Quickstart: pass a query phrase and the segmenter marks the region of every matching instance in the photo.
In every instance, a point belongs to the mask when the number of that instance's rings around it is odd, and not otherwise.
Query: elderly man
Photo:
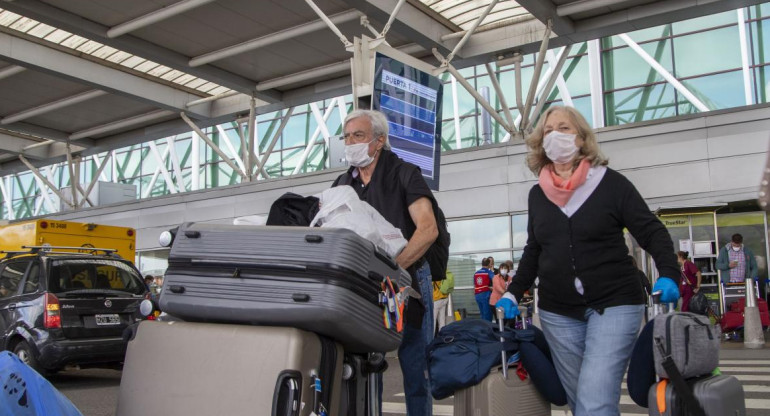
[[[344,122],[345,157],[351,166],[348,171],[336,179],[332,186],[351,185],[361,199],[370,204],[386,219],[401,230],[408,243],[396,259],[397,263],[412,274],[412,286],[420,291],[425,309],[422,317],[408,314],[401,345],[398,352],[403,376],[407,413],[412,416],[432,415],[432,406],[425,353],[426,346],[433,338],[433,313],[431,271],[423,256],[439,235],[433,209],[434,199],[418,167],[402,160],[390,150],[388,138],[388,121],[381,112],[357,109],[349,114]]]

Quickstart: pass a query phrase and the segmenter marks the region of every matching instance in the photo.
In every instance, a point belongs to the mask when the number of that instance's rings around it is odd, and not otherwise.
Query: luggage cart
[[[729,310],[729,306],[734,302],[741,298],[745,298],[746,294],[746,287],[745,283],[728,283],[724,285],[720,285],[720,315],[724,316],[725,311]],[[759,290],[757,282],[753,280],[752,285],[755,298],[759,298]]]

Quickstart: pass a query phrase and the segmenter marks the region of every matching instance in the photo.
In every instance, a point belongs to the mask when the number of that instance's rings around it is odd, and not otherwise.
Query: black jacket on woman
[[[515,275],[508,289],[518,300],[539,276],[539,307],[547,311],[583,320],[587,307],[603,312],[604,308],[623,305],[645,304],[646,298],[636,268],[632,263],[624,237],[624,228],[628,230],[638,242],[654,259],[660,275],[671,278],[678,283],[680,276],[672,241],[667,229],[650,210],[631,182],[619,173],[608,168],[593,192],[570,218],[548,199],[538,184],[530,190],[528,201],[528,240]],[[575,283],[576,276],[582,284],[583,294],[579,293]]]

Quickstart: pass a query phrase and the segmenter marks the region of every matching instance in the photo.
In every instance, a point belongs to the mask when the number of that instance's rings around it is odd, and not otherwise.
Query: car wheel
[[[39,373],[45,376],[45,371],[40,365],[37,358],[29,345],[26,341],[20,341],[14,349],[14,353],[19,357],[21,361]]]

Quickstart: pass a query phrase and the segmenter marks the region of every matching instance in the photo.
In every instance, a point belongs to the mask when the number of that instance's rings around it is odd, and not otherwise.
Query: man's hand
[[[677,302],[680,296],[679,289],[677,285],[673,279],[666,277],[660,276],[656,282],[653,288],[653,292],[662,291],[661,297],[660,299],[662,303],[672,303]]]
[[[510,293],[506,293],[495,305],[495,308],[503,308],[504,312],[504,319],[513,319],[521,314],[514,296]]]
[[[737,261],[730,261],[729,264],[729,268],[733,268],[737,267],[738,263]]]

